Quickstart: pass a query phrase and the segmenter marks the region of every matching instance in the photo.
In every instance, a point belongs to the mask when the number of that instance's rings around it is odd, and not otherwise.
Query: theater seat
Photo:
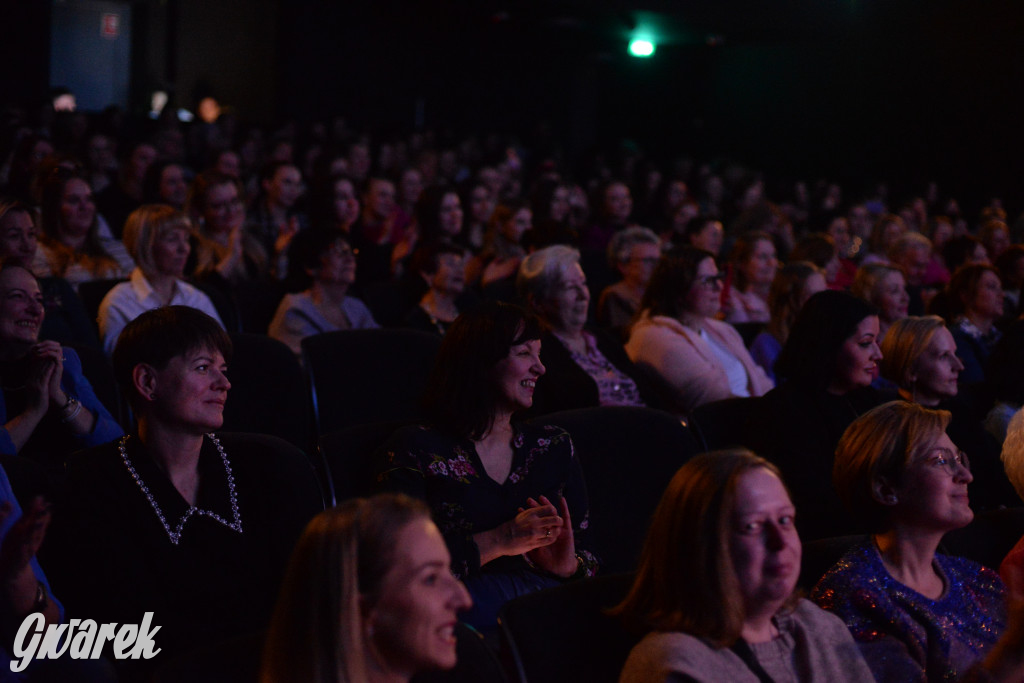
[[[747,446],[748,440],[744,431],[750,417],[757,408],[760,398],[754,398],[731,398],[704,404],[693,410],[689,417],[689,426],[700,445],[702,452],[718,450],[733,447]]]
[[[697,444],[687,429],[671,414],[647,408],[623,407],[598,407],[559,412],[534,418],[531,423],[557,425],[570,433],[585,477],[590,505],[590,529],[592,545],[600,560],[602,572],[633,571],[652,515],[669,480],[698,450]]]
[[[580,580],[520,597],[506,603],[499,615],[499,627],[503,641],[508,647],[515,666],[519,683],[566,683],[572,681],[585,681],[589,683],[615,683],[632,647],[640,640],[639,635],[630,633],[617,618],[606,614],[607,609],[619,603],[625,596],[632,582],[632,575],[618,574]]]

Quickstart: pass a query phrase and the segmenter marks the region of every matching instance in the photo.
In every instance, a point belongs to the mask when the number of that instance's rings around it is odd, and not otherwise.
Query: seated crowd
[[[601,570],[582,458],[571,433],[547,421],[552,414],[590,409],[663,411],[707,446],[666,481],[628,592],[610,612],[638,637],[620,681],[1021,680],[1024,670],[1024,534],[1001,568],[942,553],[943,538],[982,516],[1020,509],[1024,452],[1024,215],[1011,226],[998,200],[982,208],[973,226],[954,201],[912,197],[898,206],[873,193],[844,203],[839,185],[770,198],[758,172],[676,162],[673,175],[640,176],[638,159],[572,179],[554,162],[521,149],[490,158],[476,138],[438,143],[432,135],[378,140],[322,125],[272,136],[235,127],[165,145],[178,122],[162,120],[127,130],[100,118],[73,128],[58,118],[49,129],[15,128],[0,150],[0,531],[0,670],[16,663],[15,635],[28,614],[41,613],[43,623],[141,623],[153,611],[162,654],[151,660],[34,660],[15,680],[147,681],[177,658],[231,638],[264,638],[261,681],[408,681],[422,671],[453,668],[463,621],[495,649],[502,607],[528,593],[588,580]],[[390,414],[359,497],[337,501],[314,457],[331,424],[298,448],[265,433],[221,432],[231,388],[231,353],[246,334],[269,337],[301,374],[308,337],[407,328],[440,346],[424,388],[422,420]],[[810,578],[808,600],[796,592],[804,545],[850,537],[833,568]],[[731,420],[716,440],[697,429],[719,408]],[[99,164],[93,149],[120,147],[121,162]],[[642,453],[623,452],[616,467],[643,469]],[[350,387],[385,395],[396,387]]]

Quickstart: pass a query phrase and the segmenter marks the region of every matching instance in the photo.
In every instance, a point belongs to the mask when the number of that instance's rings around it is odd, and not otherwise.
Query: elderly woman
[[[841,533],[850,523],[830,492],[821,484],[829,479],[834,448],[844,430],[853,419],[882,401],[879,393],[870,386],[882,356],[878,346],[878,313],[867,303],[846,293],[826,289],[810,297],[799,313],[775,366],[780,385],[764,397],[746,429],[747,444],[779,466],[790,486],[794,501],[805,513],[801,533],[805,540]]]
[[[120,333],[129,322],[144,312],[161,306],[180,305],[193,307],[205,313],[223,325],[212,302],[206,294],[184,281],[184,270],[190,251],[191,224],[185,215],[168,205],[143,205],[131,213],[126,221],[123,238],[137,265],[128,282],[118,284],[107,293],[99,307],[99,327],[105,353],[111,356]]]
[[[443,336],[459,314],[458,303],[464,292],[465,284],[464,248],[449,242],[436,242],[418,247],[410,262],[410,270],[420,276],[428,287],[417,305],[405,317],[403,325]]]
[[[957,346],[957,354],[965,365],[960,377],[961,384],[974,384],[985,380],[985,366],[991,353],[1002,333],[994,324],[1003,314],[1003,292],[998,272],[994,267],[984,264],[964,265],[954,273],[947,290],[952,322],[951,330]]]
[[[613,235],[608,248],[608,261],[611,268],[622,274],[622,280],[605,288],[600,295],[597,312],[598,323],[607,329],[627,330],[639,309],[642,298],[653,271],[661,255],[661,243],[658,235],[648,228],[633,226]]]
[[[100,402],[83,373],[81,363],[75,351],[54,341],[40,341],[39,334],[45,312],[40,288],[34,276],[22,266],[6,265],[0,268],[0,418],[4,423],[0,431],[0,453],[7,455],[15,454],[56,463],[74,451],[107,442],[124,432]]]
[[[268,334],[289,346],[297,356],[301,356],[301,340],[308,336],[331,331],[353,329],[371,329],[379,327],[371,312],[362,301],[348,294],[349,288],[354,284],[356,275],[356,260],[352,249],[342,233],[331,230],[308,230],[296,236],[288,257],[293,265],[291,277],[303,291],[286,295],[281,301],[269,327]]]
[[[801,566],[801,543],[796,531],[796,512],[778,471],[771,463],[743,450],[699,454],[680,469],[669,484],[654,515],[631,591],[616,611],[650,632],[631,652],[620,677],[620,683],[658,683],[671,680],[717,683],[721,681],[839,681],[860,682],[871,680],[871,674],[843,622],[794,593]]]
[[[644,405],[635,369],[618,341],[606,335],[585,330],[590,296],[585,276],[579,263],[580,255],[577,250],[560,244],[536,251],[526,258],[520,268],[517,284],[521,297],[541,320],[546,330],[541,339],[541,359],[546,369],[545,376],[538,380],[534,396],[532,414],[542,414],[576,408],[603,405]]]
[[[878,681],[917,681],[956,680],[966,676],[983,680],[1018,681],[1024,673],[1024,660],[1019,656],[1024,642],[1020,611],[1000,641],[1007,622],[1004,585],[995,572],[965,559],[936,554],[944,533],[966,526],[973,518],[966,487],[972,479],[968,458],[945,433],[950,414],[906,402],[890,402],[869,411],[848,427],[837,449],[832,480],[836,492],[854,516],[868,526],[872,539],[851,548],[814,588],[812,600],[845,620]]]
[[[267,623],[287,558],[303,527],[322,507],[318,484],[307,460],[278,440],[241,434],[217,435],[231,384],[225,375],[231,352],[230,338],[215,320],[194,308],[173,305],[144,313],[126,326],[112,357],[115,374],[137,417],[137,432],[83,453],[69,468],[67,492],[55,510],[42,560],[54,587],[71,613],[83,614],[100,623],[137,624],[151,611],[160,653],[155,660],[124,660],[117,663],[132,680],[144,678],[146,670],[193,647],[260,628]]]
[[[407,683],[415,673],[430,669],[450,669],[456,664],[456,641],[454,631],[459,612],[472,605],[465,587],[450,573],[450,555],[428,508],[419,501],[401,495],[383,494],[366,499],[354,499],[319,514],[306,528],[294,551],[267,637],[260,683],[330,683],[383,680]]]
[[[41,214],[42,240],[32,268],[33,272],[41,276],[55,276],[64,278],[77,290],[78,284],[91,280],[125,277],[135,265],[121,242],[101,232],[92,190],[86,181],[74,171],[57,166],[43,183]]]
[[[58,277],[48,277],[38,280],[46,309],[40,333],[41,338],[57,341],[63,344],[78,344],[95,348],[99,347],[94,324],[78,296],[67,281]],[[38,234],[32,210],[26,205],[16,201],[0,200],[0,263],[7,265],[18,265],[30,271],[38,249]]]
[[[762,231],[752,231],[742,234],[734,244],[730,258],[731,266],[736,279],[726,295],[726,320],[731,323],[741,323],[745,322],[766,323],[770,320],[768,301],[769,292],[778,267],[775,246],[770,234]]]
[[[540,327],[536,320],[519,307],[491,302],[459,316],[443,340],[424,397],[430,425],[400,429],[382,450],[377,481],[385,488],[426,500],[452,554],[453,572],[465,581],[475,604],[465,621],[478,628],[493,630],[499,608],[513,597],[596,572],[597,561],[586,548],[585,531],[589,523],[586,491],[569,434],[556,427],[516,422],[512,416],[532,406],[535,385],[545,369],[540,360]]]
[[[632,328],[625,351],[636,365],[649,367],[661,379],[671,396],[673,410],[682,415],[688,414],[699,405],[735,396],[761,396],[772,388],[772,382],[749,354],[738,332],[731,326],[716,319],[720,306],[722,277],[710,252],[684,246],[669,250],[656,267],[642,302],[642,312]]]
[[[910,300],[903,271],[893,264],[886,262],[875,262],[861,267],[857,270],[851,289],[851,293],[869,303],[879,310],[880,338],[884,337],[887,330],[895,321],[907,316]]]
[[[776,275],[769,294],[769,308],[772,316],[765,330],[755,337],[750,347],[750,354],[772,381],[776,382],[774,365],[789,335],[790,330],[800,309],[813,294],[826,289],[826,278],[823,270],[808,261],[796,261],[783,266]]]

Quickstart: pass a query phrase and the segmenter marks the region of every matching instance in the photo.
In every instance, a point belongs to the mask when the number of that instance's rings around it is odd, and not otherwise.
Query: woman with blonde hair
[[[183,280],[185,265],[191,250],[189,239],[192,233],[191,224],[185,215],[169,206],[156,204],[142,206],[131,213],[126,221],[123,237],[125,245],[131,252],[137,264],[129,280],[112,288],[101,302],[99,310],[99,325],[104,351],[111,355],[120,333],[128,323],[146,311],[163,306],[178,305],[188,306],[204,312],[223,326],[216,309],[207,295]]]
[[[906,280],[902,270],[897,266],[888,262],[874,262],[862,266],[857,270],[851,290],[852,294],[876,307],[879,311],[880,333],[879,339],[883,338],[890,325],[908,314],[910,299],[906,286]]]
[[[840,621],[795,594],[802,549],[795,522],[795,510],[776,467],[745,449],[702,454],[692,459],[677,472],[665,492],[652,520],[634,583],[624,602],[614,609],[628,621],[651,632],[631,651],[619,683],[661,683],[668,680],[704,681],[864,681],[872,678],[847,629]]]
[[[837,447],[832,478],[835,492],[850,512],[867,526],[871,539],[850,549],[816,586],[811,599],[844,619],[878,681],[958,680],[971,672],[983,680],[1018,681],[1024,672],[1024,659],[1019,654],[1024,646],[1024,610],[1016,604],[1007,628],[1006,588],[995,572],[968,560],[936,554],[945,533],[966,526],[973,518],[967,487],[973,479],[967,455],[945,434],[951,414],[896,400],[876,407],[851,424]]]
[[[296,545],[267,635],[261,683],[303,681],[309,683],[369,683],[377,681],[407,681],[420,670],[452,668],[456,662],[454,629],[458,613],[472,604],[465,588],[450,572],[450,556],[425,504],[403,495],[383,494],[366,499],[354,499],[321,513],[311,521]]]

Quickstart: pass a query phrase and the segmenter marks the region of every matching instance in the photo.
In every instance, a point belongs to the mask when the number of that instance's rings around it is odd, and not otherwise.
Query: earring
[[[886,502],[890,504],[895,504],[899,501],[895,495],[890,495],[886,497]]]

